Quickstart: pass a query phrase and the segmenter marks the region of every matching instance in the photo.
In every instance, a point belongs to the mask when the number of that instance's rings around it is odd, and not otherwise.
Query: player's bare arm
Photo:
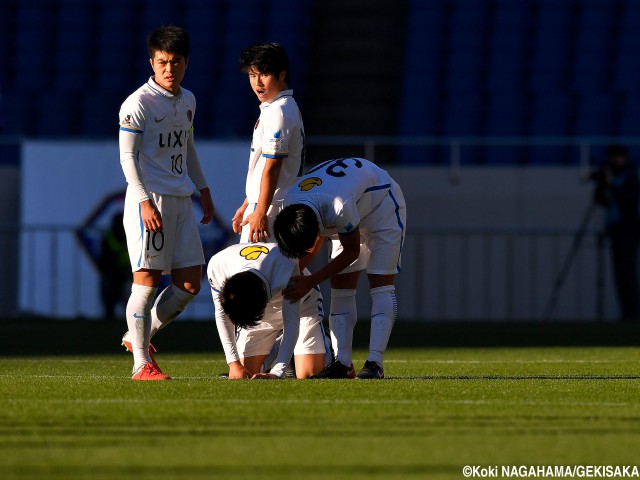
[[[248,199],[245,197],[243,204],[237,209],[232,219],[232,226],[234,233],[241,234],[242,229],[241,225],[243,218],[245,212],[248,205]]]
[[[200,200],[203,211],[203,216],[200,222],[201,224],[205,225],[209,223],[213,220],[215,209],[210,191],[211,190],[207,187],[200,190]]]
[[[319,270],[307,276],[301,275],[292,277],[289,285],[283,292],[283,297],[291,302],[294,302],[304,297],[313,286],[338,274],[358,258],[360,250],[360,237],[359,228],[347,234],[339,234],[338,237],[344,250],[332,260]]]
[[[244,367],[240,361],[237,361],[229,363],[229,379],[244,379],[251,378],[251,373],[246,369]]]
[[[256,209],[241,223],[241,227],[249,223],[249,234],[250,241],[255,242],[267,241],[270,234],[267,213],[272,201],[277,185],[283,160],[267,158],[265,164],[261,179],[260,193]]]

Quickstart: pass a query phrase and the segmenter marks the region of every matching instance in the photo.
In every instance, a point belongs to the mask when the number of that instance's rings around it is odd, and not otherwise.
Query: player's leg
[[[165,288],[157,297],[152,309],[152,321],[151,338],[160,330],[164,328],[176,318],[197,295],[201,286],[201,276],[202,268],[199,264],[195,266],[172,270],[171,275],[172,279],[172,283]]]
[[[275,326],[270,323],[262,320],[258,325],[249,329],[239,329],[236,341],[236,346],[238,354],[244,367],[252,374],[260,373],[265,360],[271,349],[282,327],[281,324]]]
[[[300,327],[298,337],[294,351],[294,356],[296,377],[300,379],[308,378],[322,371],[326,365],[330,364],[331,358],[330,345],[322,323],[324,318],[323,303],[323,299],[320,290],[316,286],[302,302],[300,314]]]
[[[357,320],[356,289],[360,272],[360,271],[355,272],[343,273],[332,278],[330,282],[331,288],[330,311],[329,322],[332,341],[335,351],[336,360],[347,367],[351,366],[352,360],[352,351],[353,333]]]
[[[262,366],[267,355],[259,355],[248,357],[241,358],[241,362],[247,370],[253,374],[260,373]]]
[[[311,354],[295,355],[294,358],[295,364],[296,378],[301,379],[305,379],[322,371],[325,365],[326,356],[323,352],[319,354]]]
[[[159,281],[161,272],[152,270],[140,270],[133,273],[133,282],[129,299],[126,308],[126,315],[129,332],[128,334],[134,361],[133,371],[134,375],[141,371],[149,363],[154,363],[149,353],[149,349],[151,325],[151,310],[157,289],[156,285]]]
[[[129,346],[134,358],[134,380],[154,380],[170,378],[160,371],[149,352],[151,325],[151,310],[161,275],[166,263],[163,232],[144,231],[140,217],[139,204],[127,196],[125,200],[124,216],[123,220],[127,241],[127,246],[133,273],[133,282],[130,295],[125,308],[128,328]],[[161,211],[162,197],[154,195],[153,200]]]
[[[406,211],[404,205],[404,199],[398,186],[394,183],[389,195],[372,215],[366,219],[379,229],[367,234],[364,239],[370,252],[369,264],[367,270],[372,303],[369,354],[364,366],[358,374],[356,378],[384,378],[383,363],[384,355],[397,314],[397,304],[395,292],[395,276],[400,271],[402,248],[404,240],[406,221]]]
[[[152,310],[153,325],[152,330],[152,338],[159,330],[164,328],[176,318],[196,296],[201,289],[202,266],[205,262],[202,245],[193,211],[193,203],[189,197],[172,197],[171,210],[166,206],[167,216],[163,212],[163,217],[166,249],[171,250],[171,273],[172,283],[159,294]]]
[[[357,319],[356,289],[360,272],[365,268],[368,262],[369,250],[361,244],[360,254],[358,259],[336,276],[332,277],[330,281],[331,289],[330,312],[329,320],[331,340],[335,355],[334,361],[325,367],[323,371],[313,376],[313,378],[353,378],[355,374],[352,363],[352,349],[353,333]],[[331,238],[331,258],[334,258],[343,250],[339,241],[336,236]]]
[[[310,378],[353,378],[355,374],[352,361],[352,345],[354,328],[357,321],[356,288],[360,271],[336,275],[331,280],[331,299],[329,320],[331,343],[334,349],[333,360],[320,372]]]
[[[379,275],[371,274],[367,276],[370,284],[371,304],[371,318],[369,352],[365,365],[357,375],[357,378],[384,378],[383,366],[384,356],[397,314],[397,304],[394,285],[395,275]]]

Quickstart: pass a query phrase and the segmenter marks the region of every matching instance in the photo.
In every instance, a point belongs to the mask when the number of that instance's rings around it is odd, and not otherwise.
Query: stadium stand
[[[318,32],[319,22],[325,30],[328,22],[357,26],[384,24],[363,15],[363,11],[336,3],[315,1],[193,0],[182,5],[166,0],[4,0],[0,6],[0,53],[8,60],[1,82],[5,133],[32,136],[112,136],[118,105],[151,73],[145,61],[144,37],[155,25],[171,23],[184,25],[192,35],[192,63],[185,84],[198,98],[197,134],[211,138],[245,137],[257,114],[257,105],[238,67],[238,51],[254,42],[272,40],[285,44],[292,59],[292,85],[305,115],[326,119],[326,112],[312,104],[327,72],[340,80],[340,91],[322,92],[322,96],[349,93],[360,102],[365,120],[357,120],[362,130],[381,108],[386,122],[371,126],[373,133],[413,137],[588,136],[636,135],[640,128],[639,100],[640,96],[640,2],[631,0],[398,0],[397,5],[404,13],[402,27],[404,46],[399,52],[401,68],[393,75],[378,66],[381,82],[397,82],[398,95],[387,95],[374,106],[360,98],[365,72],[343,74],[342,51],[363,49],[363,34],[349,35],[337,29],[323,38]],[[566,158],[538,148],[525,156],[520,149],[501,147],[464,157],[463,162],[482,164],[567,162]],[[450,152],[437,146],[424,147],[406,146],[397,148],[397,162],[436,164],[446,162]],[[346,126],[320,119],[323,134],[344,134]],[[328,51],[311,48],[318,40],[329,43]],[[348,115],[352,106],[345,106],[337,115]],[[358,63],[358,68],[375,68],[375,65]],[[351,57],[360,62],[362,53]],[[340,39],[326,38],[339,33]]]

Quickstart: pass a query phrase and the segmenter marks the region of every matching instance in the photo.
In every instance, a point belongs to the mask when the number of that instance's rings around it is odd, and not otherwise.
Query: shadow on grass
[[[409,348],[495,347],[576,346],[640,346],[640,324],[581,322],[528,322],[508,323],[484,322],[464,323],[460,322],[432,323],[399,321],[395,324],[388,349]],[[0,319],[0,356],[63,355],[86,354],[106,354],[121,351],[121,339],[127,327],[125,321],[65,320],[55,320],[40,318]],[[152,343],[161,351],[176,353],[191,352],[195,353],[222,352],[220,341],[214,321],[193,321],[179,320],[157,334]],[[356,326],[354,334],[354,348],[368,348],[370,323],[361,320]]]

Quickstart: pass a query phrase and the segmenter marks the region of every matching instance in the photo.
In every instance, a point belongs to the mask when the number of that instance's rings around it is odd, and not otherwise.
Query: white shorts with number
[[[204,256],[200,237],[194,215],[191,197],[181,197],[161,195],[151,192],[152,198],[161,215],[163,227],[162,231],[154,232],[146,231],[142,222],[139,203],[131,200],[128,194],[125,199],[124,216],[124,224],[130,261],[133,272],[143,269],[158,270],[168,273],[172,270],[204,264]]]
[[[397,183],[393,182],[388,194],[378,207],[360,221],[360,234],[361,238],[360,253],[358,259],[339,273],[348,273],[366,269],[367,273],[383,275],[398,274],[401,270],[401,257],[406,229],[406,206],[403,194]],[[343,250],[337,235],[332,235],[331,240],[331,249],[330,258],[334,258]]]
[[[314,287],[303,301],[301,306],[300,327],[298,338],[293,355],[318,354],[326,354],[328,342],[322,323],[323,318],[322,297],[319,291]],[[250,329],[240,329],[236,341],[239,357],[244,358],[269,354],[278,336],[282,331],[283,326],[281,302],[267,305],[263,319],[257,326]]]

